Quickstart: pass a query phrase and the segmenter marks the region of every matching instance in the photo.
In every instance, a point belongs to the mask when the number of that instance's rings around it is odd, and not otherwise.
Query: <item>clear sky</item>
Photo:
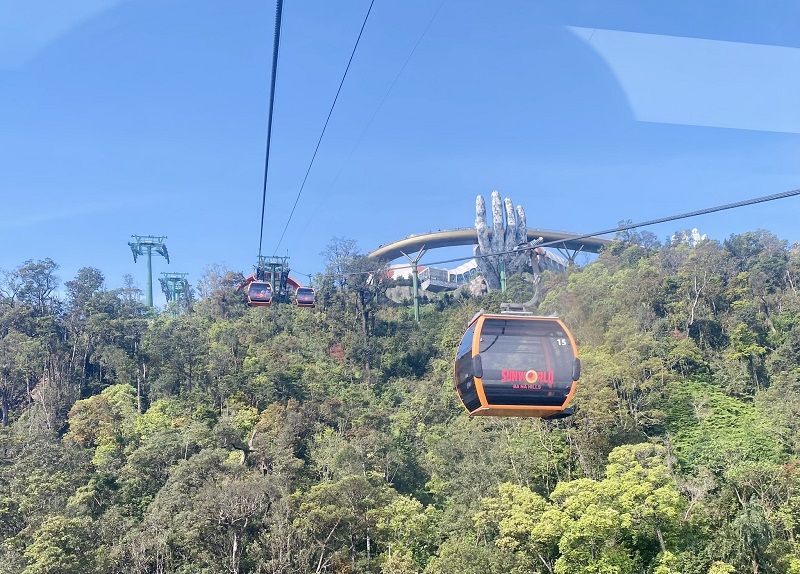
[[[363,252],[414,233],[474,225],[474,197],[496,190],[525,207],[529,226],[583,233],[613,227],[621,220],[641,221],[800,188],[800,4],[795,0],[677,0],[661,3],[606,0],[497,1],[441,0],[377,0],[310,175],[282,242],[278,244],[370,1],[286,0],[277,85],[263,255],[289,255],[292,269],[309,275],[324,270],[321,253],[334,237],[354,238]],[[247,0],[14,0],[0,5],[0,269],[13,269],[29,259],[53,258],[64,282],[84,266],[102,270],[108,288],[121,287],[125,273],[145,287],[145,262],[134,263],[128,244],[132,235],[166,235],[172,264],[154,258],[154,272],[186,272],[193,285],[211,263],[249,274],[258,253],[268,98],[275,2]],[[791,242],[800,241],[800,196],[650,228],[662,240],[678,229],[697,227],[715,240],[762,227]],[[421,262],[440,260],[445,253],[430,252]],[[447,256],[472,253],[466,246]]]

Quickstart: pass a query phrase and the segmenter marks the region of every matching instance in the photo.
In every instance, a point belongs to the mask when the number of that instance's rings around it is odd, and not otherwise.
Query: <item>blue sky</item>
[[[354,238],[363,252],[413,233],[473,225],[475,196],[496,190],[525,207],[529,226],[583,232],[612,228],[621,220],[641,221],[800,188],[800,5],[796,1],[682,0],[659,4],[602,0],[503,1],[489,3],[466,0],[377,0],[313,167],[283,240],[278,244],[370,1],[285,0],[263,254],[289,255],[292,268],[308,275],[324,270],[321,253],[334,237]],[[64,282],[86,265],[102,270],[109,288],[121,287],[125,273],[145,287],[145,263],[134,263],[127,243],[133,235],[166,235],[172,263],[154,259],[154,272],[186,272],[194,285],[211,263],[249,274],[258,251],[266,122],[274,17],[274,2],[202,0],[28,0],[0,4],[0,269],[12,269],[29,259],[53,258]],[[715,240],[762,227],[791,242],[800,241],[800,197],[649,228],[662,240],[678,229],[697,227]],[[471,253],[467,249],[428,253],[422,262]]]

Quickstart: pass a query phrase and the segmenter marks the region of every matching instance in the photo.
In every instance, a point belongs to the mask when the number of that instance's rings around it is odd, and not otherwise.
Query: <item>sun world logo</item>
[[[554,371],[534,371],[536,370],[521,371],[506,369],[501,369],[501,382],[516,382],[539,383],[544,383],[551,387],[554,383]]]

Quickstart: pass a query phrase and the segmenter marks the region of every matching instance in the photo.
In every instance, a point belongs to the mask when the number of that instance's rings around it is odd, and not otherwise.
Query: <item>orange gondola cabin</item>
[[[252,281],[246,285],[247,303],[250,306],[267,306],[271,305],[273,293],[270,283],[261,281]]]
[[[580,374],[580,363],[574,338],[562,321],[555,317],[541,317],[524,314],[503,314],[497,315],[480,313],[470,322],[457,351],[454,372],[456,390],[466,410],[473,416],[511,416],[556,419],[571,415],[573,410],[566,408],[575,392]]]

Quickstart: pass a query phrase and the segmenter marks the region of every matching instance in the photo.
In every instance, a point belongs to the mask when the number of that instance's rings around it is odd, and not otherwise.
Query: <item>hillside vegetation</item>
[[[498,312],[503,296],[495,291],[479,299],[460,292],[423,300],[420,324],[409,307],[385,298],[389,283],[379,274],[359,273],[376,267],[345,240],[335,240],[326,252],[330,268],[316,278],[318,308],[248,308],[235,288],[242,275],[211,267],[198,285],[193,308],[177,316],[152,313],[133,286],[107,290],[101,271],[86,266],[58,292],[57,264],[47,258],[0,272],[0,573],[138,573],[627,574],[800,574],[800,253],[766,231],[756,231],[717,241],[661,246],[647,237],[623,234],[593,263],[544,277],[539,314],[560,316],[576,336],[584,366],[573,417],[555,422],[509,418],[468,418],[452,387],[452,358],[466,324],[479,309]],[[506,297],[520,302],[530,298],[530,282],[515,275]]]

